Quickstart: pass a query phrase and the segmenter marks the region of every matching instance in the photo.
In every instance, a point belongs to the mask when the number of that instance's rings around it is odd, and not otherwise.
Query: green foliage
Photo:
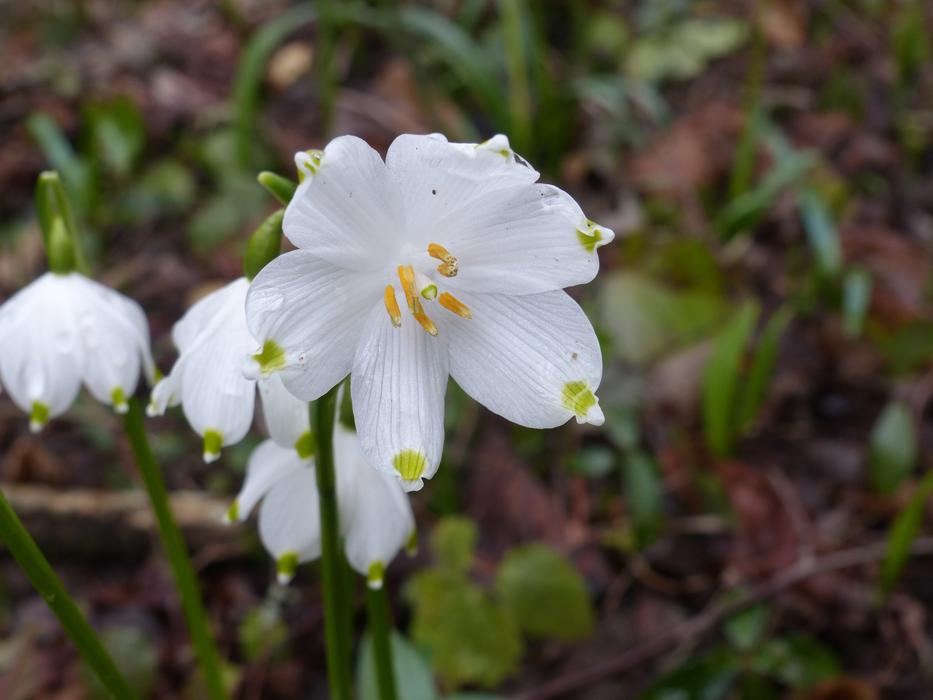
[[[704,371],[702,394],[704,429],[707,445],[715,456],[722,457],[731,455],[736,439],[751,428],[765,398],[776,361],[781,338],[792,317],[792,311],[786,307],[778,310],[764,327],[750,362],[746,366],[746,355],[760,312],[757,302],[745,302],[716,338]]]
[[[657,465],[649,455],[639,450],[633,450],[626,454],[624,466],[624,488],[627,506],[632,518],[636,543],[640,546],[646,546],[654,540],[661,528],[663,513],[662,509],[663,487]]]
[[[570,471],[592,479],[605,477],[614,469],[617,460],[616,454],[613,450],[601,445],[596,445],[582,448],[572,456],[568,466]]]
[[[883,493],[889,493],[895,490],[913,470],[916,464],[918,455],[917,438],[913,419],[907,406],[898,401],[891,401],[883,410],[872,431],[870,440],[869,461],[871,481],[874,488]]]
[[[838,675],[839,663],[831,650],[809,637],[798,635],[769,638],[767,633],[772,613],[765,604],[757,604],[723,622],[723,630],[727,643],[718,645],[704,654],[691,658],[682,665],[660,678],[641,696],[642,700],[726,700],[730,698],[783,698],[782,688],[801,691],[822,680]]]
[[[880,593],[884,597],[888,596],[896,583],[909,557],[911,548],[919,530],[924,515],[926,504],[933,492],[933,472],[928,472],[912,495],[910,500],[898,516],[889,530],[885,556],[882,566],[879,584]]]
[[[506,610],[497,604],[478,586],[461,574],[440,569],[429,569],[418,573],[410,580],[406,595],[414,607],[411,633],[415,641],[426,646],[430,651],[433,666],[447,686],[456,687],[469,683],[488,688],[495,687],[517,669],[522,650],[522,642],[517,623]]]
[[[578,573],[564,558],[542,545],[528,545],[509,552],[496,573],[494,590],[488,590],[469,579],[476,537],[476,526],[469,519],[454,516],[440,520],[431,536],[434,565],[415,574],[405,587],[405,597],[414,609],[410,632],[415,643],[427,649],[433,667],[446,687],[456,688],[466,684],[487,688],[495,687],[518,668],[524,644],[522,632],[530,637],[574,641],[589,634],[594,624],[594,615],[583,580]]]
[[[393,669],[399,697],[408,700],[438,700],[438,694],[429,662],[405,637],[393,630],[391,638]],[[378,687],[372,641],[368,633],[361,641],[357,664],[356,676],[357,700],[381,700]]]
[[[146,138],[145,123],[135,103],[125,97],[118,97],[107,102],[89,105],[85,116],[90,138],[89,150],[100,154],[101,159],[114,175],[121,178],[129,175],[137,159],[145,145]]]
[[[478,534],[475,523],[466,517],[456,516],[449,516],[440,521],[435,527],[431,536],[431,547],[436,559],[438,567],[455,574],[465,574],[472,565],[475,546]]]
[[[276,659],[285,651],[288,638],[288,629],[281,617],[280,607],[274,599],[270,599],[249,611],[240,624],[238,630],[238,639],[241,652],[246,661],[252,663],[264,658]]]
[[[861,335],[868,312],[871,298],[872,278],[868,271],[860,268],[852,268],[846,272],[843,281],[842,313],[843,317],[843,329],[847,337],[855,338]]]
[[[801,192],[799,205],[801,217],[808,241],[816,259],[816,268],[819,274],[831,278],[838,275],[842,266],[842,254],[837,232],[825,203],[820,194],[813,187],[804,187]]]
[[[66,190],[80,216],[86,216],[93,208],[97,199],[97,189],[92,167],[86,159],[78,156],[56,122],[46,114],[36,113],[28,118],[26,124],[28,131],[39,146],[48,162],[54,169],[60,172]]]
[[[101,635],[102,642],[130,687],[140,699],[152,696],[158,669],[158,652],[150,636],[135,627],[120,626],[106,629]],[[103,687],[95,675],[87,668],[85,676],[89,700],[105,700],[111,697],[110,693]]]
[[[641,37],[635,42],[627,61],[627,72],[637,79],[653,82],[668,79],[682,80],[694,77],[700,73],[709,62],[732,52],[744,43],[748,33],[746,23],[730,18],[712,19],[687,19],[666,30]]]
[[[512,550],[501,564],[496,576],[496,589],[502,604],[512,612],[522,630],[530,637],[572,640],[584,638],[591,634],[594,624],[594,612],[583,580],[578,571],[554,551],[540,544],[533,544]]]
[[[711,329],[722,316],[726,304],[719,295],[699,290],[680,291],[669,288],[639,273],[625,272],[614,272],[605,276],[599,292],[599,316],[601,324],[610,333],[616,353],[622,360],[637,365],[645,365],[669,352],[698,339]]]

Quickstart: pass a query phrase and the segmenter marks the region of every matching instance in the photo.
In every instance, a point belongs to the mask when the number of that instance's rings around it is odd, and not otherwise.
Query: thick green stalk
[[[377,588],[367,587],[367,604],[369,628],[371,637],[380,700],[397,700],[398,696],[392,658],[391,637],[392,629],[389,618],[389,610],[387,593],[384,586]]]
[[[98,678],[111,697],[117,700],[131,700],[136,697],[96,635],[68,593],[44,556],[17,516],[0,490],[0,537],[34,586],[57,617],[85,661]]]
[[[311,416],[313,431],[317,438],[316,471],[320,508],[322,551],[322,566],[325,614],[325,636],[330,695],[331,700],[351,700],[349,643],[348,628],[344,623],[346,603],[341,600],[342,579],[338,505],[337,501],[333,443],[338,387],[335,386],[312,405]]]
[[[220,658],[209,630],[207,618],[201,602],[198,584],[182,536],[169,507],[166,488],[145,433],[142,410],[136,398],[131,398],[124,419],[124,425],[157,522],[161,538],[172,569],[208,696],[212,700],[225,700],[228,696],[222,680]]]

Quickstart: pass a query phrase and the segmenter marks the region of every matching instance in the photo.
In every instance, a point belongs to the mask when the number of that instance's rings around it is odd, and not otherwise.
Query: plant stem
[[[351,700],[350,675],[349,640],[348,629],[344,622],[347,605],[346,601],[341,601],[342,578],[341,573],[341,554],[339,534],[339,516],[336,491],[336,478],[334,464],[333,436],[337,403],[337,385],[312,404],[311,415],[313,430],[317,440],[316,473],[319,495],[322,549],[322,566],[325,614],[325,636],[330,695],[331,700]]]
[[[202,605],[197,581],[182,536],[169,508],[166,488],[145,433],[142,410],[136,398],[131,398],[127,412],[124,417],[124,425],[156,518],[161,538],[172,568],[188,627],[193,641],[208,697],[212,700],[225,700],[228,696],[222,680],[220,658],[209,630],[206,614]]]
[[[84,660],[94,672],[111,697],[120,700],[131,700],[136,697],[117,667],[38,547],[0,490],[0,537],[36,589],[59,620],[62,626],[77,648]]]
[[[383,584],[380,588],[373,588],[367,585],[367,606],[369,622],[369,627],[372,643],[380,700],[397,700],[397,690],[392,657],[391,638],[392,629],[389,618],[389,609],[387,593]]]

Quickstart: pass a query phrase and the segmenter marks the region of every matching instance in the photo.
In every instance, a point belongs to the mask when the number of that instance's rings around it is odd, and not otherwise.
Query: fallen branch
[[[0,487],[8,500],[29,531],[43,549],[60,556],[101,559],[146,556],[155,532],[155,524],[145,493],[139,490],[111,491],[80,488],[62,488],[4,482]],[[221,522],[229,503],[194,491],[177,491],[170,494],[171,508],[190,547],[195,550],[208,546],[243,544],[243,528]]]
[[[843,550],[816,557],[806,557],[764,581],[747,587],[739,596],[726,603],[714,604],[696,616],[603,663],[562,676],[535,688],[523,691],[513,696],[513,700],[550,700],[584,688],[606,677],[621,674],[668,650],[700,637],[719,624],[722,620],[815,576],[876,562],[884,557],[886,544],[882,542]],[[915,541],[911,551],[913,555],[933,556],[933,538],[922,538]]]

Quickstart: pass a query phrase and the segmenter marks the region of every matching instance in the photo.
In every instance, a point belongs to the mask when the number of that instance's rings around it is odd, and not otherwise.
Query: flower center
[[[416,270],[410,265],[398,265],[397,272],[400,286],[410,313],[426,332],[433,336],[438,334],[438,327],[425,312],[424,303],[436,300],[440,306],[462,318],[469,319],[473,316],[468,306],[447,291],[438,295],[438,286],[429,276]],[[448,278],[456,276],[458,271],[458,261],[446,248],[436,243],[430,243],[427,249],[428,254],[441,262],[436,269],[439,274]],[[384,290],[384,305],[394,327],[400,327],[402,319],[402,312],[397,300],[395,286],[389,283]]]

